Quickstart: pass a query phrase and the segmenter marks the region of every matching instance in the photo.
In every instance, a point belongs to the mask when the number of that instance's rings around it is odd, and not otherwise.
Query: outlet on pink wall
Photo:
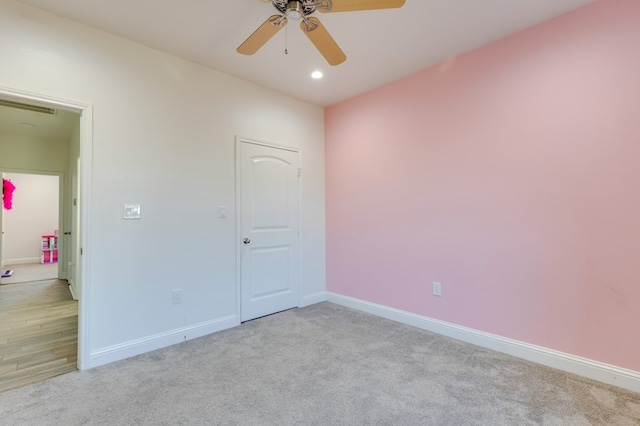
[[[602,0],[472,52],[326,110],[327,290],[629,369],[640,371],[640,203],[640,24],[640,2],[635,0]],[[432,281],[442,282],[442,297],[432,296]]]

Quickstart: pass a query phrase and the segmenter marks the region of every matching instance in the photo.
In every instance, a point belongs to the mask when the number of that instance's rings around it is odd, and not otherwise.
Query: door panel
[[[286,293],[291,291],[289,284],[288,273],[291,261],[290,254],[290,247],[286,246],[282,247],[273,247],[254,249],[250,249],[251,278],[250,280],[251,286],[249,290],[250,301],[255,301],[263,298]]]
[[[245,321],[298,306],[299,300],[299,262],[298,161],[298,153],[294,151],[241,141],[240,146],[240,180],[239,184],[240,202],[241,286],[241,320]]]

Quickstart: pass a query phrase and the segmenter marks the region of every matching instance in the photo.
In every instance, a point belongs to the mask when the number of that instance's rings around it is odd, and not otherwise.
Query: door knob
[[[248,244],[252,241],[248,238],[244,238],[243,242],[244,244]]]

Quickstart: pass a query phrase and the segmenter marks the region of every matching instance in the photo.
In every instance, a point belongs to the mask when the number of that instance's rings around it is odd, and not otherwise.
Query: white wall
[[[89,244],[83,248],[91,269],[85,272],[88,310],[87,334],[90,353],[89,367],[239,323],[236,301],[235,244],[234,137],[239,135],[301,148],[302,165],[302,253],[301,290],[304,304],[319,300],[325,288],[324,259],[324,158],[323,109],[183,60],[59,18],[10,0],[0,0],[0,50],[3,59],[0,86],[93,105],[93,181],[89,183],[92,203],[87,213],[90,223]],[[134,222],[122,219],[124,203],[141,203],[142,219]],[[182,288],[183,304],[171,305],[171,289]],[[217,214],[219,205],[231,206],[230,218],[220,219]]]
[[[69,166],[69,141],[45,139],[31,136],[21,135],[16,135],[8,133],[0,133],[0,167],[4,169],[11,169],[23,171],[59,172],[63,172],[67,170]]]
[[[58,229],[59,207],[59,176],[53,176],[9,173],[5,173],[5,178],[10,180],[16,187],[13,197],[13,209],[4,211],[4,228],[2,257],[3,264],[9,265],[19,263],[39,262],[40,256],[41,235],[53,234]]]

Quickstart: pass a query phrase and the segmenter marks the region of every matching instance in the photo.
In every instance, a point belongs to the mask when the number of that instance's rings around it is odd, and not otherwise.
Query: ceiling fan
[[[271,16],[259,27],[237,48],[237,52],[246,55],[251,55],[255,53],[280,30],[286,26],[289,20],[300,20],[300,28],[323,56],[330,65],[338,65],[346,60],[346,56],[332,37],[317,18],[310,16],[317,11],[322,13],[397,8],[404,6],[405,0],[259,0],[266,3],[272,3],[279,13]]]

